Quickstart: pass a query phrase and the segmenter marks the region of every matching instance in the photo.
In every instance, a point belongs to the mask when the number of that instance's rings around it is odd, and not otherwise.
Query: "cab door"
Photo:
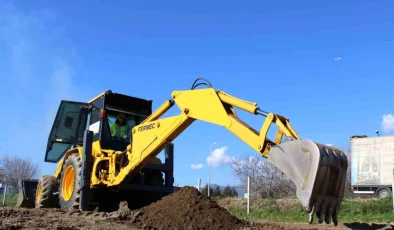
[[[48,139],[47,148],[45,156],[45,162],[50,162],[54,163],[58,162],[69,149],[74,145],[82,144],[83,140],[84,130],[86,129],[86,125],[88,114],[88,104],[83,102],[67,101],[63,100],[60,104]]]

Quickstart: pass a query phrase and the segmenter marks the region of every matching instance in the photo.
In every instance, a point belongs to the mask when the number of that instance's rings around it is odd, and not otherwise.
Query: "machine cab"
[[[106,91],[93,99],[87,103],[68,101],[61,101],[48,141],[47,149],[45,157],[45,162],[58,162],[69,149],[73,146],[81,146],[83,142],[84,130],[88,129],[93,132],[93,142],[100,141],[101,148],[105,149],[120,150],[125,150],[127,146],[132,140],[132,134],[131,129],[135,126],[139,124],[152,113],[152,101],[115,93],[111,91]],[[124,127],[119,129],[115,124],[119,122],[117,118],[120,113],[124,118]],[[122,136],[119,136],[120,130],[125,131]]]

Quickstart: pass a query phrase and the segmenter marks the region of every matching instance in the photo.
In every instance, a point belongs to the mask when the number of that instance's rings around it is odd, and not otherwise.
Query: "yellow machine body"
[[[132,140],[126,149],[119,151],[101,148],[100,141],[93,141],[91,154],[94,159],[90,179],[90,189],[101,187],[115,188],[123,183],[125,179],[139,172],[148,164],[155,161],[157,155],[190,126],[196,119],[224,127],[281,170],[294,182],[297,188],[297,195],[303,205],[310,214],[310,222],[312,222],[314,213],[318,216],[320,224],[324,219],[327,224],[332,220],[336,224],[344,189],[344,183],[346,178],[347,162],[345,154],[341,151],[332,147],[326,146],[307,140],[301,140],[291,125],[288,118],[278,114],[261,111],[257,104],[230,95],[220,90],[216,90],[211,86],[207,88],[175,91],[171,94],[172,99],[166,101],[140,123],[131,129]],[[240,119],[235,110],[237,108],[255,115],[262,115],[265,119],[259,131],[256,130]],[[83,147],[77,147],[68,151],[59,162],[54,177],[60,180],[66,159],[77,152],[79,159],[83,159]],[[172,117],[160,118],[175,104],[180,108],[180,114]],[[276,125],[278,130],[273,140],[266,137],[272,123]],[[108,170],[104,170],[98,175],[98,165],[105,161],[108,165]],[[89,103],[93,103],[101,94]],[[288,140],[283,142],[284,136]]]

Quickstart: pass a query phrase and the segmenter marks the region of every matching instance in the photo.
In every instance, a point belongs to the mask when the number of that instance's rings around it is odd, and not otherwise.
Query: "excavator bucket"
[[[331,217],[336,227],[338,223],[338,216],[344,192],[346,177],[346,173],[348,165],[347,158],[344,152],[334,147],[324,145],[308,140],[293,140],[272,146],[267,160],[278,168],[294,182],[296,186],[296,195],[309,214],[309,223],[313,222],[314,213],[321,224],[324,220],[327,224],[331,224]]]
[[[33,208],[35,207],[35,195],[37,188],[38,180],[32,179],[30,180],[19,180],[18,183],[18,197],[16,207]]]

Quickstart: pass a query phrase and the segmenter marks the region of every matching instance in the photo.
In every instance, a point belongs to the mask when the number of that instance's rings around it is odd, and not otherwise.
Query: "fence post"
[[[5,206],[5,202],[7,190],[7,184],[4,184],[3,200],[3,206]]]
[[[247,198],[247,214],[249,214],[250,208],[250,178],[248,175],[247,182],[247,189],[248,193]]]

